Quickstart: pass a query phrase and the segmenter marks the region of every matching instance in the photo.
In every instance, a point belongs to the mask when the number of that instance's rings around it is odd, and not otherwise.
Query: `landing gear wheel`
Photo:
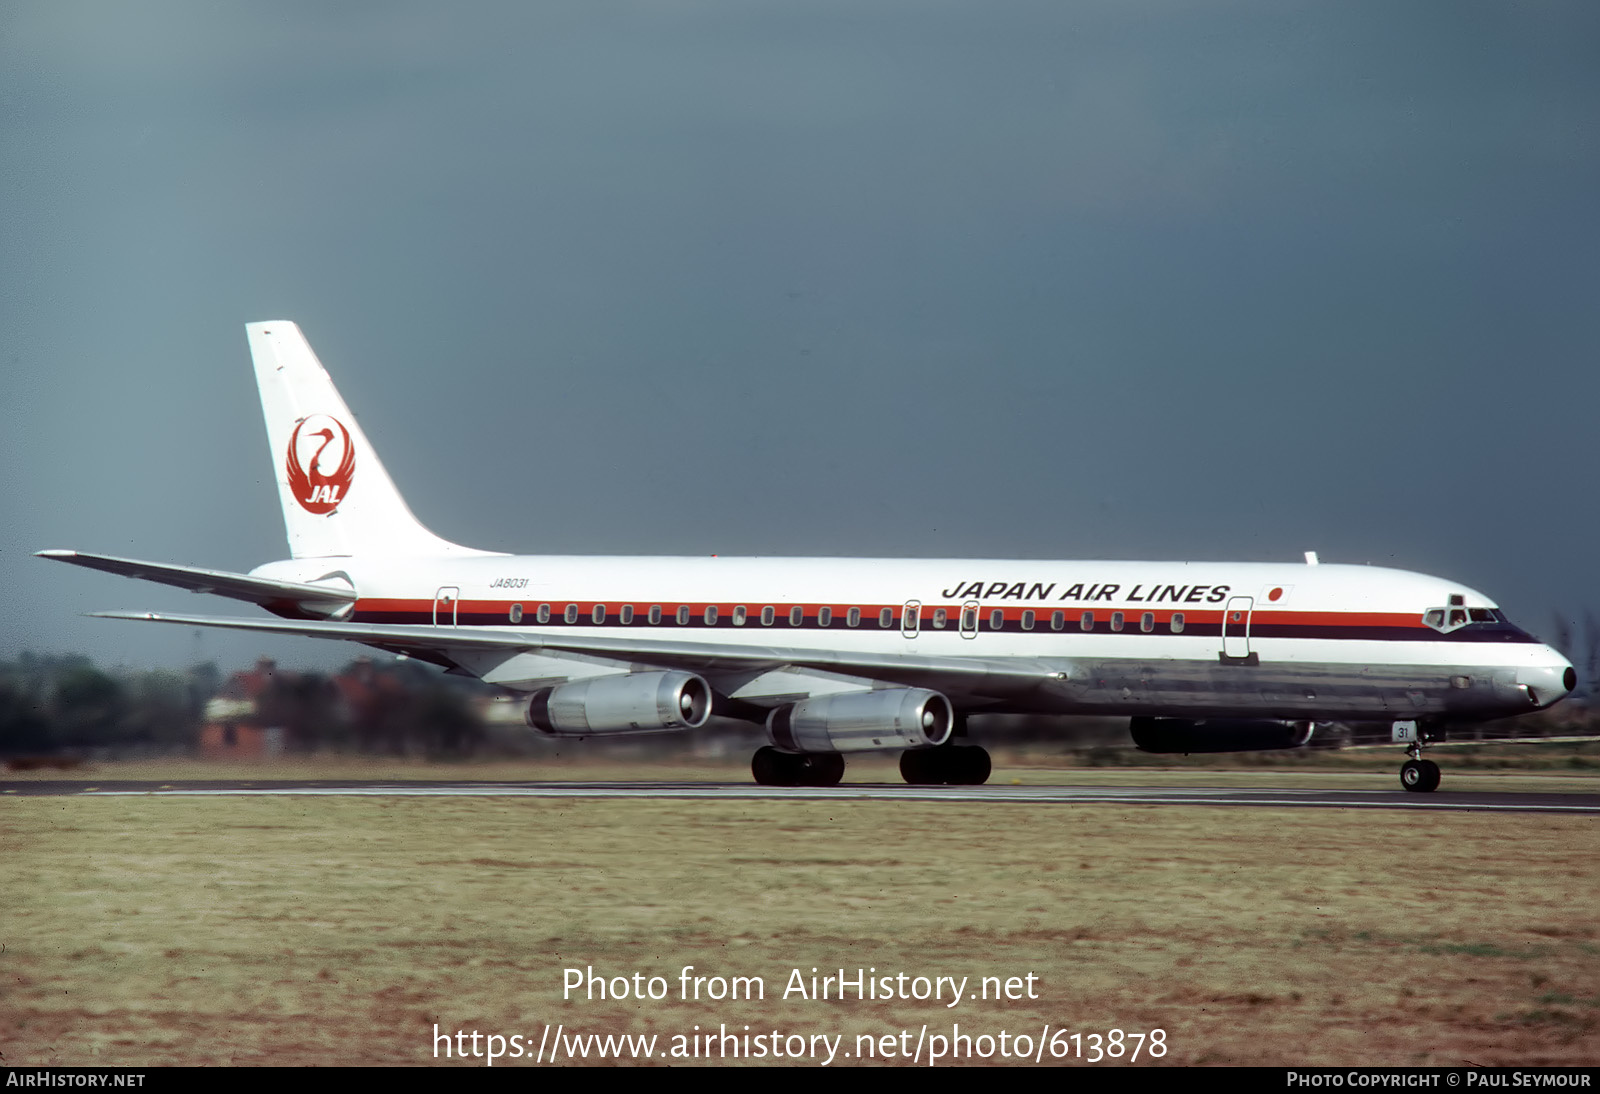
[[[766,786],[777,786],[792,785],[787,779],[789,771],[788,756],[769,746],[764,746],[755,753],[752,759],[752,773],[756,784]]]
[[[1406,791],[1420,793],[1431,792],[1437,788],[1441,780],[1441,772],[1437,764],[1431,761],[1412,759],[1402,765],[1400,776],[1402,786]]]
[[[992,761],[986,750],[980,747],[971,747],[961,747],[955,750],[961,757],[961,778],[956,781],[963,785],[984,785],[992,773]]]
[[[1414,760],[1408,760],[1402,766],[1400,773],[1400,780],[1404,790],[1414,792],[1419,792],[1424,778],[1424,773],[1420,763]]]
[[[841,781],[845,768],[844,757],[836,752],[825,754],[814,754],[796,758],[806,761],[802,785],[817,787],[826,787],[837,786]]]
[[[839,785],[845,769],[844,757],[837,753],[803,754],[786,753],[770,746],[764,746],[755,753],[752,760],[752,773],[757,785],[794,787],[801,786],[827,787]]]
[[[906,783],[912,785],[932,785],[937,781],[934,777],[933,766],[929,752],[924,750],[907,750],[901,754],[899,765],[902,776]]]
[[[1442,776],[1441,770],[1435,762],[1428,760],[1418,761],[1425,770],[1424,790],[1429,793],[1436,789],[1440,784]]]
[[[988,752],[980,747],[943,745],[935,748],[909,750],[901,754],[900,767],[902,776],[909,785],[980,785],[986,782],[993,768]]]

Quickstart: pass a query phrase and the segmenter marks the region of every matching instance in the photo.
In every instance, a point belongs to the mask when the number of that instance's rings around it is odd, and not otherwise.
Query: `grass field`
[[[433,1028],[523,1036],[531,1055],[546,1022],[576,1033],[656,1033],[660,1053],[694,1028],[843,1037],[835,1064],[855,1062],[856,1036],[920,1032],[978,1034],[1165,1030],[1168,1064],[1591,1064],[1600,1061],[1600,842],[1594,817],[1089,805],[992,807],[888,802],[690,802],[497,799],[11,798],[0,801],[6,884],[0,890],[0,1050],[6,1064],[420,1063],[434,1060]],[[792,969],[811,971],[968,977],[1035,977],[1036,999],[938,1002],[782,999]],[[562,1000],[563,969],[592,967],[606,975],[660,975],[671,989],[665,1001]],[[704,976],[762,976],[764,1001],[680,1001],[683,965]],[[1105,773],[1147,782],[1152,771]],[[487,777],[452,767],[442,777]]]
[[[1167,1064],[1595,1064],[1600,1057],[1600,845],[1594,818],[1351,811],[780,801],[337,800],[333,798],[8,798],[0,801],[6,883],[0,891],[0,1048],[5,1064],[415,1064],[435,1060],[434,1029],[521,1036],[531,1055],[548,1022],[572,1033],[654,1033],[657,1064],[696,1028],[836,1038],[834,1065],[858,1060],[858,1036],[927,1035],[1028,1035],[1040,1049],[1042,1028],[1083,1034],[1073,1051],[1091,1052],[1090,1033],[1164,1031]],[[125,779],[630,779],[743,781],[742,758],[610,764],[579,753],[530,763],[437,766],[327,758],[225,768],[166,760],[8,776],[14,783],[68,777],[93,785]],[[1064,768],[1045,757],[1012,757],[997,767],[997,782],[1388,787],[1393,775],[1376,766],[1307,765],[1305,769]],[[811,971],[968,978],[967,993],[1032,974],[1035,999],[935,1001],[783,998],[796,968],[810,991]],[[1598,779],[1537,757],[1532,770],[1451,771],[1446,755],[1446,790],[1596,790]],[[664,1000],[563,1000],[563,970],[591,968],[605,976],[659,976]],[[682,966],[703,977],[763,977],[764,1000],[680,1001]],[[851,764],[850,781],[895,781],[891,759]]]

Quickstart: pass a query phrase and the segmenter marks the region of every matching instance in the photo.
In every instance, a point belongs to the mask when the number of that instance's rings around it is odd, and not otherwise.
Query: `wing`
[[[621,667],[635,666],[692,671],[710,676],[727,675],[749,676],[778,669],[795,668],[940,691],[962,710],[1019,702],[1032,707],[1048,693],[1061,691],[1072,673],[1069,662],[1046,659],[991,659],[868,654],[775,646],[710,644],[627,637],[590,638],[493,628],[458,629],[418,626],[195,616],[126,612],[96,612],[95,617],[201,626],[352,641],[453,668],[484,653],[566,655],[613,660]]]
[[[125,576],[144,579],[201,593],[209,593],[258,604],[272,611],[293,615],[333,619],[349,611],[357,599],[356,591],[346,582],[336,585],[313,585],[259,578],[237,573],[158,563],[58,549],[37,552],[36,556]]]

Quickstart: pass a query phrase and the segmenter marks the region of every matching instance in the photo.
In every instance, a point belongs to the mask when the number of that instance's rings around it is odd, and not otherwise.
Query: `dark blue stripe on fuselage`
[[[754,614],[739,625],[728,613],[708,624],[698,612],[684,625],[668,614],[658,624],[649,624],[647,614],[638,612],[630,623],[623,623],[618,613],[609,613],[603,622],[595,623],[587,612],[570,625],[561,614],[553,614],[548,623],[537,624],[529,612],[520,623],[512,623],[505,613],[459,612],[456,626],[541,629],[593,628],[663,632],[706,630],[734,630],[778,634],[786,631],[811,631],[899,633],[900,619],[896,616],[891,627],[880,627],[877,615],[865,616],[856,627],[849,627],[843,614],[836,614],[828,627],[821,626],[814,615],[805,617],[799,626],[792,625],[785,614],[766,626]],[[1249,639],[1302,639],[1428,642],[1515,643],[1537,644],[1538,639],[1507,623],[1472,624],[1444,634],[1425,627],[1392,627],[1278,624],[1260,622],[1249,627]],[[986,615],[980,622],[978,635],[998,633],[1064,637],[1074,635],[1172,636],[1222,638],[1221,623],[1189,623],[1179,633],[1160,622],[1150,631],[1142,631],[1138,614],[1130,612],[1120,631],[1113,630],[1109,620],[1097,620],[1092,630],[1084,631],[1075,617],[1069,617],[1063,630],[1052,629],[1048,618],[1036,622],[1031,629],[1024,629],[1020,620],[1006,619],[1000,629],[992,628]],[[352,620],[359,623],[434,626],[436,620],[431,612],[395,611],[355,611]],[[953,616],[942,631],[925,621],[920,634],[959,633],[958,620]],[[1229,632],[1243,637],[1238,627]]]

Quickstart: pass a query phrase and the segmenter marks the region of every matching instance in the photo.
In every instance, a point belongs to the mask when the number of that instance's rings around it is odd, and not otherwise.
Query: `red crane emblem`
[[[326,415],[311,415],[298,423],[287,447],[286,472],[291,492],[303,509],[314,514],[327,514],[335,511],[347,494],[354,473],[355,455],[348,431],[338,420]],[[323,471],[323,458],[330,446],[337,446],[329,460],[337,456],[338,464],[331,474]],[[303,433],[307,450],[317,438],[322,438],[321,444],[307,458],[301,447]]]

